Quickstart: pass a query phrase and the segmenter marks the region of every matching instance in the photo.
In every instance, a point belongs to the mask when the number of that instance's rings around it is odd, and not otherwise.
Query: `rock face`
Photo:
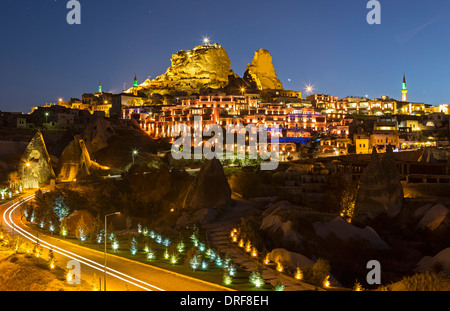
[[[179,92],[184,92],[188,94],[198,93],[203,89],[212,89],[229,90],[231,88],[234,92],[239,91],[246,84],[246,91],[272,89],[283,90],[283,86],[276,74],[272,62],[272,57],[268,51],[264,49],[256,50],[253,60],[247,67],[243,79],[235,74],[231,68],[231,63],[228,55],[224,48],[217,44],[205,44],[186,51],[182,50],[173,55],[172,54],[171,65],[165,73],[152,80],[148,79],[139,85],[131,88],[126,91],[128,93],[136,93],[141,92],[149,94],[172,95]]]
[[[298,267],[302,269],[309,268],[313,266],[314,262],[301,254],[295,253],[282,248],[272,250],[269,254],[269,259],[273,262],[281,262],[284,266],[288,267],[292,270],[294,270]]]
[[[81,178],[90,175],[90,171],[92,164],[89,153],[86,148],[83,140],[79,136],[75,136],[73,140],[64,150],[59,160],[58,167],[58,179],[63,182],[72,181],[78,178]]]
[[[289,270],[294,271],[298,268],[297,267],[303,270],[309,268],[313,268],[314,262],[310,259],[301,254],[292,252],[282,248],[278,248],[271,251],[268,255],[270,261],[275,263],[280,262],[283,266]],[[338,286],[341,286],[340,282],[332,275],[330,275],[330,281]],[[310,290],[314,290],[313,286]]]
[[[424,272],[430,269],[432,265],[438,263],[442,265],[444,269],[444,273],[448,275],[450,275],[450,248],[446,248],[441,251],[433,257],[429,256],[424,257],[418,262],[416,270],[420,272]]]
[[[288,220],[283,222],[281,217],[277,214],[283,211],[287,211],[294,208],[294,207],[290,202],[286,201],[281,201],[270,205],[263,214],[263,218],[261,222],[260,229],[268,232],[269,233],[273,233],[280,232],[283,240],[287,242],[291,242],[297,245],[301,245],[302,241],[302,237],[293,227],[292,221]]]
[[[42,134],[38,131],[28,145],[22,157],[18,167],[18,171],[24,187],[27,189],[32,188],[37,188],[48,184],[50,180],[55,178],[55,174],[52,166],[50,157],[45,144]]]
[[[282,84],[276,75],[274,67],[272,63],[272,57],[268,51],[264,49],[259,49],[261,50],[256,51],[252,63],[247,65],[246,71],[244,75],[244,79],[250,80],[256,83],[258,90],[273,89],[284,89]]]
[[[187,226],[191,226],[195,224],[200,224],[200,226],[206,225],[207,224],[214,220],[218,217],[219,213],[216,209],[212,208],[203,208],[199,210],[194,212],[183,212],[182,216],[181,216],[177,219],[176,226],[178,228],[183,228]]]
[[[180,51],[172,56],[171,65],[164,74],[151,81],[148,80],[139,86],[142,88],[165,88],[180,91],[193,92],[197,92],[202,88],[208,87],[216,89],[224,87],[228,84],[229,75],[233,75],[231,68],[231,63],[227,52],[219,45],[216,44],[212,45],[206,45],[198,46],[191,50],[185,51]]]
[[[343,241],[347,241],[351,238],[364,242],[365,244],[374,248],[385,249],[390,249],[389,245],[384,242],[375,231],[371,227],[359,228],[349,223],[340,217],[336,217],[336,218],[328,222],[318,222],[313,224],[314,229],[317,235],[325,239],[327,238],[329,234],[334,234],[338,238]]]
[[[112,137],[115,133],[115,132],[109,121],[104,118],[96,118],[91,122],[87,125],[81,137],[84,141],[86,147],[89,153],[91,154],[100,150],[108,146],[108,139]]]
[[[400,177],[393,155],[392,148],[388,147],[384,159],[380,161],[375,148],[373,150],[371,160],[361,176],[355,207],[355,218],[362,220],[369,218],[372,219],[383,213],[391,217],[396,216],[401,210],[403,199],[403,188],[400,181]]]
[[[421,215],[422,217],[418,224],[418,228],[427,228],[432,231],[436,229],[445,221],[449,211],[446,207],[441,204],[437,204],[432,206],[425,206],[425,208],[420,208],[421,211],[415,211],[418,213],[415,213],[416,216]]]
[[[184,208],[198,210],[206,208],[219,208],[229,206],[232,204],[231,194],[231,190],[226,177],[223,171],[223,167],[218,159],[214,158],[211,160],[205,160],[200,171],[191,185],[186,195],[184,203]]]

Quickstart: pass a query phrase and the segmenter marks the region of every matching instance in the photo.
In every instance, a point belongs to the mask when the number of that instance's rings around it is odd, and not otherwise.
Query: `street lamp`
[[[104,291],[106,291],[106,275],[107,275],[106,271],[107,253],[107,218],[108,216],[119,215],[120,213],[121,212],[116,212],[106,215],[105,216],[105,223],[104,247]]]
[[[135,148],[132,152],[132,160],[134,165],[135,161],[135,156],[139,155],[138,154],[138,150],[136,149]]]
[[[48,123],[48,120],[49,112],[45,112],[46,123]]]

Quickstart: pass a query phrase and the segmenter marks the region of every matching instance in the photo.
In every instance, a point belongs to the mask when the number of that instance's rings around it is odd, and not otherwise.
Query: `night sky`
[[[408,100],[436,105],[448,102],[450,63],[450,0],[381,0],[381,25],[369,25],[366,21],[368,0],[259,0],[196,1],[192,0],[169,1],[163,0],[81,0],[81,25],[68,25],[66,20],[68,0],[1,0],[0,26],[1,38],[0,63],[0,110],[29,113],[31,107],[62,99],[79,98],[83,92],[95,92],[101,79],[104,91],[118,93],[126,82],[129,88],[136,73],[140,83],[149,76],[153,78],[164,73],[170,65],[170,56],[180,50],[190,49],[202,43],[202,37],[207,36],[224,47],[229,55],[234,72],[242,76],[255,51],[263,47],[270,51],[277,74],[286,89],[305,91],[305,84],[312,84],[316,93],[332,94],[340,97],[369,95],[370,99],[386,95],[400,100],[402,76],[406,73],[408,88]]]

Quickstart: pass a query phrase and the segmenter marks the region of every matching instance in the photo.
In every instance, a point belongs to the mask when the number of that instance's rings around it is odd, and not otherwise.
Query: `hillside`
[[[0,291],[92,291],[92,287],[84,282],[80,285],[69,285],[65,280],[65,270],[57,268],[51,272],[48,267],[47,262],[43,259],[31,257],[27,257],[23,254],[17,254],[8,248],[0,247]]]
[[[163,150],[170,150],[170,145],[163,146],[157,141],[153,139],[136,126],[130,126],[123,124],[115,124],[114,128],[116,135],[111,136],[107,141],[106,147],[98,151],[91,154],[91,158],[102,165],[117,169],[125,169],[132,164],[132,151],[137,149],[138,153],[135,157],[135,162],[139,162],[143,160],[148,160],[155,156],[158,151]]]

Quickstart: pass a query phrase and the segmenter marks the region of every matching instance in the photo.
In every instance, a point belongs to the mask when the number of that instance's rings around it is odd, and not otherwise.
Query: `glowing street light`
[[[306,85],[306,93],[309,94],[313,94],[311,93],[315,90],[314,89],[312,85]]]
[[[132,159],[134,165],[135,162],[135,158],[138,154],[139,153],[137,149],[133,149],[132,152]]]
[[[210,41],[211,40],[207,37],[203,37],[203,42],[205,45],[209,45]]]
[[[107,218],[108,216],[119,215],[120,213],[121,212],[116,212],[106,215],[105,216],[105,220],[104,239],[104,291],[106,291],[106,271],[107,253],[106,254],[107,247]]]
[[[46,123],[48,123],[48,120],[49,112],[45,112]]]

